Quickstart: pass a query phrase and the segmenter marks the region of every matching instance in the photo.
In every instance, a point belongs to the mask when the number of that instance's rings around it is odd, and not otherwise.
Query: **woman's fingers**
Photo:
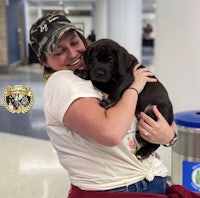
[[[133,71],[135,71],[142,65],[138,63],[136,66],[135,65]]]
[[[161,113],[159,111],[156,105],[153,105],[153,109],[152,107],[153,111],[153,112],[157,118],[157,120],[161,120],[165,119]]]

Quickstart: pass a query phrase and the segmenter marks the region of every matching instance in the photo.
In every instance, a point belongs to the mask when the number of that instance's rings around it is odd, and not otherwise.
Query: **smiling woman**
[[[80,30],[69,21],[62,12],[56,12],[56,14],[48,13],[42,19],[37,21],[32,27],[30,31],[30,44],[34,51],[37,55],[40,62],[44,67],[44,75],[45,79],[49,77],[50,74],[56,71],[68,69],[73,70],[77,68],[83,68],[84,66],[83,53],[88,45],[88,43],[81,33]]]

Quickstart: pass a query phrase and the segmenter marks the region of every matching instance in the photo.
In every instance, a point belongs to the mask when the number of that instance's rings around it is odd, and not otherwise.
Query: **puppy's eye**
[[[109,60],[108,62],[109,64],[113,64],[115,62],[113,60]]]
[[[94,62],[98,61],[97,57],[95,56],[94,55],[93,60]]]
[[[109,57],[108,62],[109,64],[113,64],[114,62],[114,61],[113,57]]]

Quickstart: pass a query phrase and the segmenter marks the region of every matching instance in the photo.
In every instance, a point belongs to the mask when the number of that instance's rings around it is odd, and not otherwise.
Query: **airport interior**
[[[137,58],[140,62],[154,72],[167,89],[173,105],[174,113],[177,117],[178,138],[177,145],[172,148],[162,146],[157,150],[168,170],[168,182],[183,185],[189,190],[200,193],[200,66],[199,46],[200,42],[200,28],[199,23],[200,11],[200,1],[192,0],[188,1],[176,0],[63,0],[59,1],[53,0],[1,0],[0,5],[0,18],[1,24],[0,41],[1,45],[0,52],[0,92],[1,96],[0,111],[0,198],[67,198],[70,187],[70,180],[67,172],[60,164],[56,153],[47,135],[45,119],[43,108],[43,92],[45,84],[43,77],[43,68],[39,63],[37,57],[31,48],[29,42],[29,31],[32,24],[46,12],[60,10],[65,12],[73,23],[82,31],[86,38],[93,29],[97,40],[103,38],[109,38],[118,42]],[[6,104],[5,96],[14,85],[23,85],[31,88],[32,106],[26,112],[12,112]],[[182,120],[182,114],[186,116],[186,120]]]

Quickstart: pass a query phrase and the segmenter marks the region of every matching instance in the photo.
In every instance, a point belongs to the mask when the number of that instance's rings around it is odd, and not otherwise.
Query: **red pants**
[[[93,191],[81,190],[80,188],[73,186],[71,188],[68,198],[200,198],[200,194],[197,194],[188,190],[182,186],[178,185],[173,185],[168,187],[165,195],[156,194],[148,193],[134,192],[130,193],[124,192],[111,192],[97,191]]]

